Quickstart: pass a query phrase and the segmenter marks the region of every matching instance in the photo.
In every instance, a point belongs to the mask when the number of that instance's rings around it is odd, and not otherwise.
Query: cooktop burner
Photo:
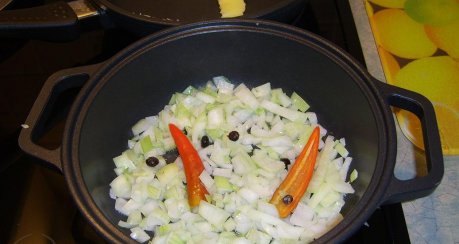
[[[44,166],[36,159],[22,153],[17,144],[18,133],[37,95],[47,78],[57,70],[102,62],[140,38],[123,30],[113,29],[104,31],[100,30],[85,33],[77,40],[65,43],[55,43],[39,41],[0,40],[0,135],[2,160],[0,164],[0,190],[6,198],[2,202],[0,210],[0,243],[12,242],[19,243],[26,241],[34,243],[43,240],[69,243],[105,243],[102,239],[95,233],[83,217],[78,213],[66,188],[62,175]],[[294,25],[313,32],[335,43],[351,54],[355,59],[364,64],[363,57],[349,7],[347,1],[337,0],[309,0],[303,12],[295,21]],[[346,243],[410,243],[402,209],[400,203],[379,208],[359,231],[349,239]],[[58,146],[63,128],[65,115],[71,105],[72,99],[79,90],[74,90],[59,98],[58,106],[53,110],[49,125],[49,131],[38,142],[52,149]],[[27,6],[28,1],[22,0],[20,6]]]

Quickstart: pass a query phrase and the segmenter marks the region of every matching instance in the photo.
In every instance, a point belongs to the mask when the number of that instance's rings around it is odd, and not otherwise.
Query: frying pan
[[[39,7],[17,10],[0,11],[0,37],[7,37],[63,41],[73,40],[79,36],[80,31],[99,27],[108,28],[118,26],[142,36],[166,27],[180,25],[193,22],[220,18],[218,0],[194,0],[190,1],[176,0],[77,0],[68,2],[58,2]],[[304,0],[251,0],[246,2],[246,10],[242,18],[255,18],[268,19],[288,23],[292,22],[300,13],[304,5]]]
[[[318,116],[319,122],[338,138],[345,137],[347,147],[354,159],[350,171],[356,169],[359,173],[357,180],[352,183],[356,193],[345,197],[346,203],[342,211],[345,219],[316,241],[320,243],[341,242],[358,230],[379,205],[412,199],[428,195],[437,187],[443,175],[443,160],[435,115],[432,104],[421,95],[377,81],[353,59],[331,43],[309,32],[275,22],[250,20],[223,20],[198,23],[167,29],[138,41],[101,65],[82,67],[61,71],[48,79],[26,121],[30,128],[21,130],[19,144],[23,150],[44,160],[63,172],[70,191],[81,212],[101,235],[111,242],[122,243],[132,242],[128,230],[118,227],[117,223],[123,217],[114,210],[114,201],[109,196],[109,184],[115,176],[112,158],[127,148],[127,140],[131,137],[130,128],[138,119],[158,113],[168,102],[174,92],[181,91],[190,85],[201,86],[210,78],[219,75],[224,75],[237,83],[243,82],[252,87],[269,81],[273,87],[279,87],[288,93],[295,91],[306,99]],[[411,111],[421,120],[429,172],[423,177],[402,181],[394,177],[394,166],[397,152],[395,127],[390,106]],[[61,147],[54,150],[44,149],[33,141],[43,128],[43,122],[56,96],[63,91],[85,83],[73,105],[67,120]]]
[[[0,11],[3,10],[15,8],[21,8],[32,7],[37,6],[43,4],[43,0],[0,0]]]
[[[19,49],[22,47],[27,40],[23,40],[3,39],[4,38],[0,39],[0,62],[8,58]],[[8,9],[15,8],[22,8],[36,6],[40,4],[42,4],[43,0],[25,1],[27,0],[0,0],[0,14]],[[3,37],[0,33],[0,38]]]

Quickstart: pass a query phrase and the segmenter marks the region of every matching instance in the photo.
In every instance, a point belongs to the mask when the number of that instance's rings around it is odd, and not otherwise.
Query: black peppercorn
[[[201,139],[201,147],[204,148],[205,148],[210,145],[210,142],[208,136],[203,136]]]
[[[151,167],[154,167],[158,165],[159,163],[159,159],[155,157],[150,157],[146,159],[146,164]]]
[[[233,141],[237,141],[239,138],[239,133],[236,131],[231,131],[228,136],[229,139]]]
[[[286,195],[282,200],[284,204],[288,205],[293,202],[293,197],[290,195]]]
[[[288,168],[288,164],[289,166],[291,162],[290,161],[288,158],[281,158],[280,161],[282,161],[284,163],[286,171]]]

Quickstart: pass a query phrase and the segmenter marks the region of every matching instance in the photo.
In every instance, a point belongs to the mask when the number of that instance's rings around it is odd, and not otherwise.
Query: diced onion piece
[[[263,146],[276,147],[287,147],[292,146],[292,140],[287,136],[277,136],[279,137],[270,138],[262,140],[262,144]]]
[[[260,105],[263,108],[273,113],[286,118],[292,121],[294,121],[304,123],[307,119],[307,115],[298,111],[296,111],[286,108],[267,100],[263,100]]]
[[[219,176],[227,178],[231,178],[232,173],[232,169],[226,168],[214,168],[212,174],[215,176]]]
[[[343,165],[339,172],[340,175],[342,180],[345,181],[346,179],[349,168],[352,161],[352,158],[351,157],[347,157],[347,159],[346,157],[343,163]]]
[[[142,220],[142,215],[140,211],[138,210],[134,210],[136,211],[130,212],[132,213],[128,216],[127,223],[133,226],[139,225]]]
[[[233,187],[230,183],[228,179],[229,178],[227,178],[220,176],[214,176],[214,180],[216,188],[218,193],[222,194],[233,191]]]
[[[131,229],[131,235],[130,233],[131,238],[132,238],[141,243],[148,241],[150,238],[150,237],[145,231],[138,227],[136,227]]]
[[[115,210],[116,210],[121,213],[125,215],[128,215],[124,210],[123,208],[124,206],[127,202],[125,199],[121,198],[117,198],[115,202]]]
[[[272,90],[271,97],[271,101],[280,105],[284,107],[288,107],[290,106],[292,102],[290,98],[282,91],[283,90],[279,88],[277,89]]]
[[[266,244],[269,244],[271,241],[272,237],[266,233],[259,231],[258,230],[253,228],[246,234],[247,239],[251,242],[248,243]]]
[[[178,221],[183,214],[190,211],[190,208],[188,204],[186,199],[177,199],[169,198],[171,199],[166,199],[164,203],[166,207],[168,216],[170,217],[173,222]]]
[[[354,193],[355,191],[351,185],[349,183],[345,182],[336,182],[333,186],[332,185],[333,189],[339,192],[344,193]]]
[[[129,198],[131,193],[131,184],[128,180],[125,175],[120,175],[114,179],[110,184],[111,189],[112,189],[114,194],[118,197],[127,198]]]
[[[222,108],[221,108],[218,107],[213,109],[208,112],[208,127],[211,128],[217,128],[225,122],[224,112]]]
[[[271,85],[270,83],[266,83],[264,84],[259,86],[252,89],[252,94],[253,92],[254,96],[258,98],[263,97],[269,96],[271,92]]]
[[[310,206],[308,207],[315,208],[319,204],[332,189],[332,188],[333,187],[326,183],[325,183],[320,186],[318,191],[311,197],[311,199],[308,204]]]
[[[232,231],[234,230],[236,226],[236,222],[231,218],[229,218],[224,224],[224,229],[227,231]]]
[[[201,181],[209,193],[212,194],[215,192],[215,184],[214,180],[209,174],[206,170],[203,170],[200,175],[199,177]]]
[[[299,203],[297,207],[295,209],[290,218],[290,222],[291,224],[303,227],[307,227],[308,226],[308,222],[312,221],[314,216],[314,211],[312,208],[305,204],[301,203]]]
[[[337,143],[335,146],[335,150],[343,157],[347,157],[349,154],[349,153],[345,147],[341,143]]]
[[[202,102],[207,103],[213,103],[215,102],[215,98],[203,92],[199,92],[196,94],[196,98],[200,99]]]
[[[318,124],[318,122],[317,115],[315,113],[311,112],[306,112],[305,114],[307,115],[308,121],[312,124],[310,125],[314,125]]]
[[[295,106],[302,112],[304,112],[308,110],[310,106],[309,105],[304,99],[295,92],[293,92],[291,96],[292,101]]]
[[[350,181],[351,183],[355,181],[356,180],[358,176],[358,173],[355,169],[351,172],[350,177]]]
[[[178,166],[174,163],[172,163],[166,165],[157,172],[156,176],[161,184],[162,185],[164,186],[167,185],[174,179],[179,175],[179,170]]]
[[[146,119],[141,119],[132,127],[132,131],[134,135],[138,135],[150,127],[150,124],[148,120]]]
[[[113,160],[117,168],[129,169],[131,170],[136,168],[135,164],[130,160],[125,152],[123,152],[120,156],[113,158]]]
[[[234,95],[245,104],[249,106],[250,108],[255,109],[259,106],[259,105],[258,101],[254,95],[244,84],[240,84],[236,89],[235,88]]]
[[[230,217],[230,214],[227,212],[205,201],[200,201],[198,212],[202,217],[215,226],[222,226],[226,220]]]
[[[149,151],[153,148],[152,142],[150,138],[150,136],[146,136],[142,138],[140,142],[143,152],[146,153]]]
[[[234,85],[229,82],[228,79],[222,76],[217,76],[219,77],[214,77],[213,80],[214,83],[219,92],[227,94],[231,94],[233,92],[234,86]]]
[[[249,203],[252,203],[258,200],[258,196],[259,197],[257,193],[253,191],[248,188],[241,188],[238,192],[239,195]]]
[[[257,211],[258,210],[264,213],[271,215],[275,217],[279,217],[278,212],[276,208],[273,204],[271,204],[268,202],[262,201],[258,201],[257,207]]]

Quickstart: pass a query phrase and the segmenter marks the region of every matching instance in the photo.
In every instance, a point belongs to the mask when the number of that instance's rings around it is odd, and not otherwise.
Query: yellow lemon
[[[433,42],[428,37],[424,29],[424,26],[411,19],[403,10],[397,9],[384,9],[374,14],[372,18],[373,20],[373,32],[375,33],[376,39],[383,48],[393,54],[402,58],[413,59],[428,57],[434,54],[437,48]]]
[[[459,68],[458,63],[448,56],[434,56],[412,61],[401,69],[396,75],[394,84],[400,87],[420,93],[427,97],[432,101],[441,102],[446,104],[455,106],[459,105],[459,97],[456,92],[459,91]]]
[[[388,84],[394,84],[395,82],[395,76],[400,69],[400,66],[398,62],[393,55],[388,52],[381,47],[379,46],[378,48],[378,52],[380,57],[386,79]]]
[[[459,65],[450,56],[439,56],[425,58],[413,61],[399,70],[395,76],[395,85],[424,95],[434,104],[441,137],[443,150],[445,154],[455,154],[459,153],[459,146],[458,142],[459,138],[459,96],[456,94],[459,89]],[[396,113],[401,128],[404,134],[419,148],[423,148],[421,128],[419,122],[414,115],[405,111],[401,110]]]
[[[365,7],[368,17],[372,17],[374,12],[373,8],[369,2],[367,1],[365,1]]]
[[[406,12],[411,18],[420,23],[425,24],[439,26],[451,23],[459,18],[459,3],[454,0],[407,0],[404,7]]]
[[[368,0],[371,2],[380,6],[388,8],[403,8],[406,1],[407,0]]]
[[[443,50],[449,55],[454,58],[459,59],[459,19],[447,25],[439,26],[425,26],[425,30],[428,36],[439,48]]]

